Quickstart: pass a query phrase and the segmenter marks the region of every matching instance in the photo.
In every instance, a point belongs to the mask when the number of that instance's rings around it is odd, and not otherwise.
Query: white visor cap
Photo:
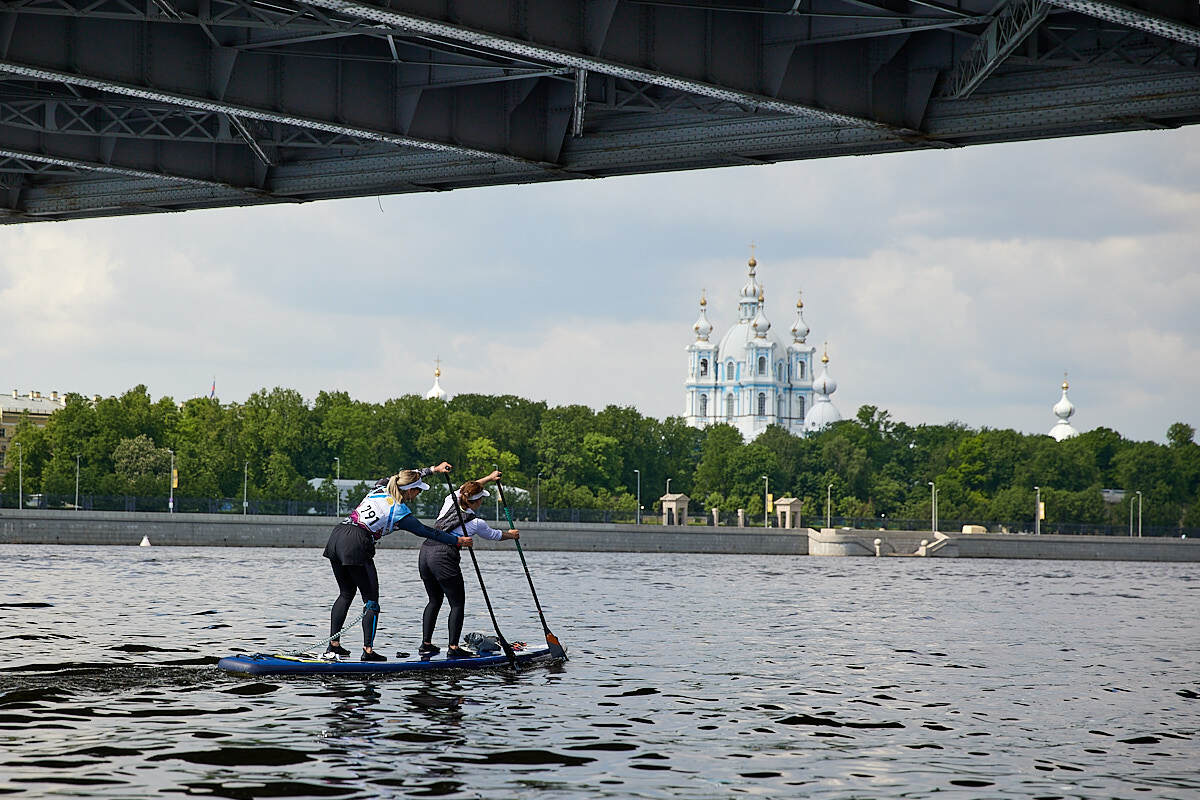
[[[406,490],[416,488],[422,490],[427,490],[431,487],[419,478],[417,481],[408,484],[397,486],[397,490]]]
[[[488,491],[481,489],[479,492],[471,496],[469,499],[472,502],[479,499],[490,496]]]

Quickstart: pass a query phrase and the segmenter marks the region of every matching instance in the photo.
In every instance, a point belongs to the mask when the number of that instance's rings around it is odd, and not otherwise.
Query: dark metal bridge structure
[[[14,223],[453,189],[912,150],[1178,126],[1200,121],[1200,4],[1195,0],[638,0],[0,0],[0,222]]]

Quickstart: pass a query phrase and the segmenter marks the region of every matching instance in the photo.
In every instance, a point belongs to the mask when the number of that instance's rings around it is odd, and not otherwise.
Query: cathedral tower
[[[748,277],[739,293],[737,320],[715,346],[710,339],[714,329],[707,317],[707,299],[701,296],[699,318],[693,326],[695,340],[687,347],[689,367],[685,390],[685,417],[688,424],[699,428],[722,422],[735,426],[748,441],[774,423],[797,435],[816,428],[806,424],[807,415],[817,398],[813,384],[813,359],[816,349],[807,343],[809,329],[803,318],[803,301],[797,300],[796,319],[791,328],[792,342],[785,346],[765,314],[765,287],[757,276],[757,260],[752,256],[748,262]],[[831,403],[823,410],[821,426],[833,416],[840,417]]]

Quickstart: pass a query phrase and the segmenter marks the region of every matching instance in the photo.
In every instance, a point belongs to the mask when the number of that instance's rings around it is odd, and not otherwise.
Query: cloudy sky
[[[222,401],[242,401],[254,390],[284,385],[310,398],[323,388],[374,401],[430,388],[434,357],[441,357],[446,390],[515,394],[556,404],[629,405],[656,417],[682,413],[687,346],[701,289],[707,289],[715,339],[733,322],[751,241],[756,243],[768,319],[786,336],[800,289],[813,342],[828,341],[831,372],[841,385],[833,400],[845,416],[870,403],[909,423],[947,423],[1048,432],[1064,371],[1068,372],[1077,428],[1112,427],[1128,437],[1162,441],[1171,422],[1200,424],[1200,127],[1187,129],[552,184],[65,223],[0,227],[0,360],[10,389],[115,394],[143,382],[155,398],[206,396],[214,377]]]

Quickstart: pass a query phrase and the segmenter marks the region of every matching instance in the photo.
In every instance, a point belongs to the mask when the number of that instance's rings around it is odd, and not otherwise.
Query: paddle
[[[564,660],[568,659],[566,653],[559,640],[549,629],[528,568],[519,539],[515,539],[515,543],[525,572],[544,632],[547,644],[553,656]],[[497,480],[496,485],[510,528],[516,528],[504,493],[501,482]]]
[[[500,631],[492,605],[489,598],[473,547],[468,548],[481,590],[499,641],[511,666],[515,668],[515,652]],[[456,511],[460,527],[464,535],[466,534],[465,521],[452,483],[448,473],[444,473],[452,503]]]

